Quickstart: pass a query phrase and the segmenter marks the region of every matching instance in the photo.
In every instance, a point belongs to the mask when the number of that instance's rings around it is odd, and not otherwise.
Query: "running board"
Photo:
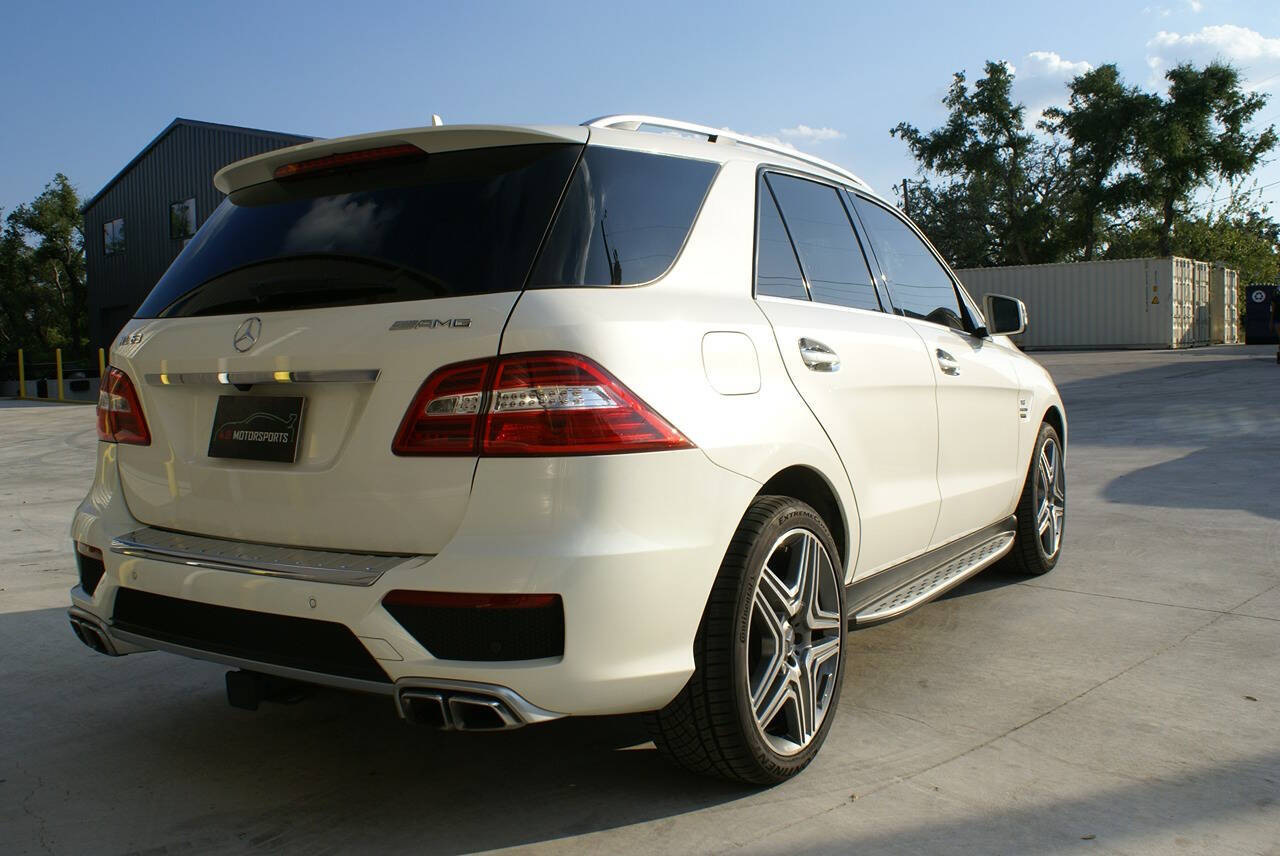
[[[894,567],[882,571],[864,580],[858,580],[846,588],[847,612],[851,626],[863,626],[893,619],[935,598],[976,574],[1002,557],[1012,548],[1016,531],[1016,518],[1011,517]]]

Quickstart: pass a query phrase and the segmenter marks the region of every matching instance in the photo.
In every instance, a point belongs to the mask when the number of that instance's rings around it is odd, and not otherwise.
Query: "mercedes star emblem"
[[[246,352],[254,346],[260,337],[262,324],[260,319],[256,316],[245,319],[239,326],[234,334],[233,343],[236,350],[240,352]]]

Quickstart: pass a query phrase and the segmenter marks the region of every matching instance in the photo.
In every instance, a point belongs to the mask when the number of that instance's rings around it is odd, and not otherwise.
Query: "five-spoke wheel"
[[[783,496],[760,496],[746,513],[720,567],[694,645],[695,673],[674,701],[647,719],[656,744],[662,752],[690,770],[766,785],[783,781],[804,769],[817,753],[832,725],[843,677],[845,628],[843,566],[836,543],[822,517],[805,503]]]
[[[1040,426],[1023,490],[1016,511],[1018,536],[1004,564],[1017,572],[1032,575],[1044,574],[1055,566],[1061,552],[1066,517],[1066,487],[1065,466],[1062,441],[1056,429],[1047,422]]]
[[[838,589],[841,584],[836,569],[820,539],[806,528],[792,529],[777,539],[759,574],[753,599],[745,657],[745,677],[754,719],[762,737],[781,755],[794,755],[810,744],[826,716],[834,693],[842,647],[843,627]]]

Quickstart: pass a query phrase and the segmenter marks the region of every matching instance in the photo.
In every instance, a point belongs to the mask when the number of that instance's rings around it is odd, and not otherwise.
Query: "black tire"
[[[1063,538],[1065,534],[1066,488],[1064,449],[1056,429],[1047,422],[1041,425],[1033,450],[1023,490],[1016,510],[1017,532],[1013,547],[1001,564],[1006,569],[1026,576],[1039,576],[1053,569],[1061,555]],[[1055,466],[1061,494],[1059,523],[1056,548],[1050,552],[1040,531],[1040,522],[1037,515],[1041,507],[1043,488],[1039,479],[1041,454],[1050,443],[1056,450]]]
[[[845,664],[845,633],[843,572],[835,542],[823,519],[808,505],[789,497],[761,496],[754,501],[736,531],[717,575],[694,642],[695,672],[680,693],[665,708],[646,716],[646,723],[659,750],[670,760],[693,772],[759,785],[778,784],[803,771],[817,754],[835,718]],[[753,655],[756,627],[772,626],[765,620],[752,624],[757,609],[756,592],[766,561],[777,555],[774,564],[789,565],[794,558],[785,544],[815,543],[798,529],[817,537],[834,569],[834,593],[826,583],[819,585],[823,623],[839,618],[839,629],[798,630],[773,653]],[[787,737],[767,737],[752,708],[748,682],[754,678],[773,687],[787,685],[783,667],[815,663],[814,670],[826,673],[805,685],[821,687],[808,697],[816,699],[810,710],[822,710],[820,722],[805,745],[792,752],[776,751],[778,741],[793,749],[801,744],[786,744]],[[829,664],[832,639],[837,640],[837,664]],[[825,565],[814,570],[815,578],[828,578]],[[800,716],[799,707],[786,707],[786,716]],[[820,647],[827,660],[818,659]],[[809,634],[801,645],[800,634]]]

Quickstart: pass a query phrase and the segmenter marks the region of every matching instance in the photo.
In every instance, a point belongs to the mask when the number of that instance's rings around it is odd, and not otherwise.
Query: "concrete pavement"
[[[1280,373],[1271,349],[1235,347],[1191,351],[1039,355],[1058,381],[1070,412],[1066,552],[1054,573],[1028,582],[994,570],[901,620],[852,634],[844,695],[828,744],[809,771],[786,785],[762,792],[691,777],[663,764],[633,717],[560,722],[505,734],[441,734],[401,725],[385,700],[323,691],[305,703],[245,713],[225,705],[220,667],[156,653],[109,660],[79,645],[65,623],[66,591],[75,581],[67,531],[71,512],[90,484],[95,440],[92,408],[38,405],[0,409],[0,851],[17,853],[454,852],[510,847],[556,852],[1169,853],[1280,854]]]

